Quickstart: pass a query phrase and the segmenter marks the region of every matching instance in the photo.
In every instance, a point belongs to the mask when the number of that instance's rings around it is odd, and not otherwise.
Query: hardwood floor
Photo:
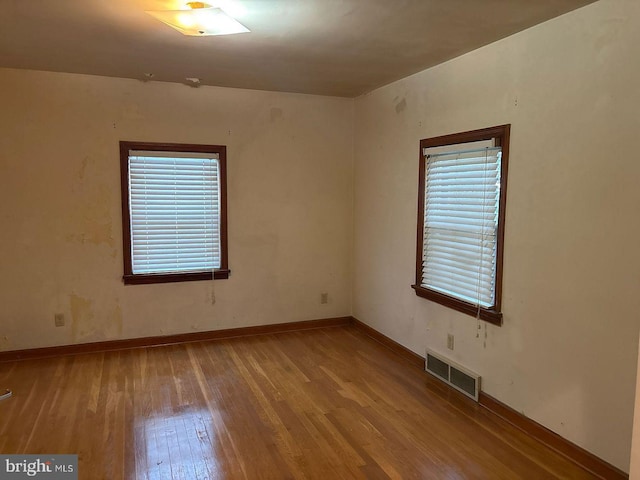
[[[0,364],[0,387],[13,389],[13,397],[0,403],[0,453],[78,453],[80,479],[350,479],[577,479],[596,478],[461,395],[445,387],[353,327],[348,326],[217,341],[23,361]]]

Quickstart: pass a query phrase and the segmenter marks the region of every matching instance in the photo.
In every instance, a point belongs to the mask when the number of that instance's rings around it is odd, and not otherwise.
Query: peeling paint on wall
[[[91,244],[98,245],[104,243],[112,247],[114,246],[114,240],[111,233],[111,223],[103,224],[96,223],[91,226],[91,230],[86,232],[69,234],[64,238],[70,242],[75,242],[83,244],[89,243]]]
[[[123,320],[122,309],[118,303],[114,308],[112,315],[112,324],[115,328],[116,337],[120,338],[122,336],[123,326]]]
[[[115,241],[113,237],[113,228],[110,210],[111,193],[105,186],[99,186],[91,189],[91,198],[87,199],[70,217],[76,217],[68,219],[70,224],[74,226],[73,230],[80,230],[66,235],[65,238],[67,242],[75,242],[83,244],[89,243],[95,245],[107,244],[112,250],[111,254],[115,258]],[[82,178],[80,173],[77,178]]]
[[[92,301],[71,293],[69,296],[71,316],[71,329],[72,341],[75,342],[87,336],[93,332],[93,325],[94,315],[92,305]]]

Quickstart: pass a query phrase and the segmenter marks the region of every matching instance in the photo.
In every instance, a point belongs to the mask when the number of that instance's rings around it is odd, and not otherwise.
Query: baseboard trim
[[[351,317],[353,325],[370,337],[393,351],[414,366],[424,370],[425,362],[425,358],[419,355],[400,344],[383,334],[366,324],[353,317]]]
[[[594,475],[604,480],[628,480],[630,476],[619,469],[578,446],[536,422],[526,417],[500,401],[481,391],[479,395],[479,404],[483,407],[546,446],[567,458]],[[352,324],[357,328],[372,338],[390,349],[412,364],[424,371],[424,358],[410,350],[366,324],[352,317]],[[457,392],[454,388],[442,382],[443,386]]]
[[[0,352],[0,363],[20,360],[44,358],[98,352],[122,350],[137,348],[225,339],[287,332],[350,325],[352,321],[351,316],[341,317],[267,325],[235,328],[219,330],[137,338],[78,344]]]
[[[558,453],[564,456],[599,478],[606,480],[629,479],[629,475],[616,467],[601,459],[566,439],[487,394],[480,391],[479,400],[480,405],[514,426]]]

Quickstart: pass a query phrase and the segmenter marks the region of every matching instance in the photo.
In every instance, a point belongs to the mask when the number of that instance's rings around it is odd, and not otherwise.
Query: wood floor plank
[[[13,390],[15,396],[0,403],[0,453],[78,453],[80,479],[148,480],[207,479],[508,479],[587,479],[595,477],[455,391],[449,389],[352,326],[337,327],[160,347],[84,354],[43,360],[27,360],[0,364],[0,382]]]

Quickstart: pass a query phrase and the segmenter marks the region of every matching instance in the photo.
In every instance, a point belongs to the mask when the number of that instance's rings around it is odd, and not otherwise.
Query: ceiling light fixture
[[[221,8],[217,8],[202,2],[190,2],[186,4],[189,8],[184,10],[150,11],[145,12],[186,35],[195,36],[224,35],[249,32],[251,31],[228,15]]]

